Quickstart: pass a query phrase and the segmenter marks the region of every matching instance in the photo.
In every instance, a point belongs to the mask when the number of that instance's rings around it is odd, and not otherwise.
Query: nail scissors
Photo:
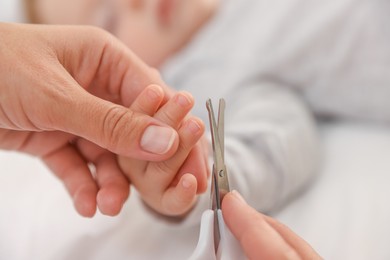
[[[189,260],[227,260],[246,259],[239,243],[232,234],[224,222],[221,207],[223,198],[230,190],[228,177],[224,157],[224,122],[225,100],[220,98],[219,102],[218,117],[218,122],[216,122],[211,100],[207,99],[206,105],[209,115],[210,127],[212,140],[213,156],[214,163],[212,170],[212,180],[210,198],[210,209],[208,209],[202,214],[200,233],[197,246]]]

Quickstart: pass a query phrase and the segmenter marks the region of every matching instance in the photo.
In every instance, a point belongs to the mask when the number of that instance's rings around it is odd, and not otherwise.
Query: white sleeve
[[[225,161],[227,166],[231,188],[240,192],[251,206],[263,212],[269,212],[278,208],[293,197],[308,184],[317,171],[319,155],[319,147],[314,122],[301,99],[293,92],[286,88],[273,83],[255,82],[232,94],[231,99],[227,98],[227,103],[225,115]],[[209,205],[209,191],[200,197],[197,205],[183,223],[189,225],[197,224],[200,220],[200,215]]]
[[[226,129],[226,160],[230,174],[230,180],[233,189],[237,189],[248,201],[255,208],[264,212],[274,210],[288,200],[306,184],[317,170],[319,148],[315,126],[312,118],[301,98],[287,88],[279,86],[275,83],[260,83],[261,87],[255,85],[249,88],[239,96],[237,92],[235,96],[240,99],[230,111],[232,114]]]

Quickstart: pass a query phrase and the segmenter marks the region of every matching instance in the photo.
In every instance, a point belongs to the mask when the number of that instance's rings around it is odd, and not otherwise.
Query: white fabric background
[[[60,259],[157,259],[186,259],[195,247],[198,234],[198,227],[190,228],[184,226],[159,222],[148,214],[140,205],[136,196],[132,196],[121,215],[114,218],[98,215],[91,219],[85,219],[78,216],[72,206],[70,199],[62,186],[46,169],[38,160],[20,154],[1,151],[0,156],[0,259],[39,259],[43,260]],[[325,160],[322,173],[310,189],[276,216],[309,242],[326,259],[390,259],[390,250],[387,245],[390,240],[390,205],[388,201],[390,197],[390,128],[385,128],[345,123],[333,123],[321,126]]]

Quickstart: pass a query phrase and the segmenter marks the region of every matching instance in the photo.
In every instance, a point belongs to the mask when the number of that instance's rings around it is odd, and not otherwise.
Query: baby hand
[[[185,92],[178,92],[160,108],[161,103],[163,99],[163,92],[161,88],[155,85],[150,85],[141,93],[133,103],[131,107],[132,110],[152,116],[176,129],[179,135],[179,146],[175,154],[170,158],[162,162],[142,161],[123,157],[119,157],[119,165],[128,177],[140,194],[142,198],[147,205],[161,214],[169,216],[180,216],[188,212],[195,203],[197,194],[205,191],[207,187],[208,168],[207,161],[208,149],[205,140],[198,142],[202,137],[204,132],[204,124],[200,119],[187,115],[193,106],[194,101],[191,95]]]

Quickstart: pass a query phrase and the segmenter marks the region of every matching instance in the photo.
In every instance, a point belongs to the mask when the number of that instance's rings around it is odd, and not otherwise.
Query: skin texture
[[[312,260],[317,259],[322,259],[306,242],[287,227],[274,219],[264,215],[258,212],[247,204],[238,192],[234,191],[225,195],[222,205],[222,210],[225,222],[233,234],[239,241],[248,259],[308,259]]]
[[[57,176],[62,180],[73,199],[77,211],[84,216],[93,216],[97,205],[104,214],[113,215],[118,213],[129,192],[129,184],[116,160],[116,154],[151,161],[167,159],[175,153],[179,144],[179,136],[175,130],[156,119],[128,108],[138,94],[147,86],[153,84],[160,84],[163,95],[161,104],[166,103],[172,93],[161,80],[158,73],[144,64],[120,42],[104,31],[89,27],[43,26],[6,24],[0,23],[0,33],[3,39],[0,43],[1,53],[0,76],[2,80],[0,84],[0,148],[25,152],[40,157]],[[173,141],[170,147],[165,153],[157,154],[144,150],[141,143],[143,132],[150,126],[161,126],[173,132]],[[87,164],[93,164],[96,169],[94,178]]]

